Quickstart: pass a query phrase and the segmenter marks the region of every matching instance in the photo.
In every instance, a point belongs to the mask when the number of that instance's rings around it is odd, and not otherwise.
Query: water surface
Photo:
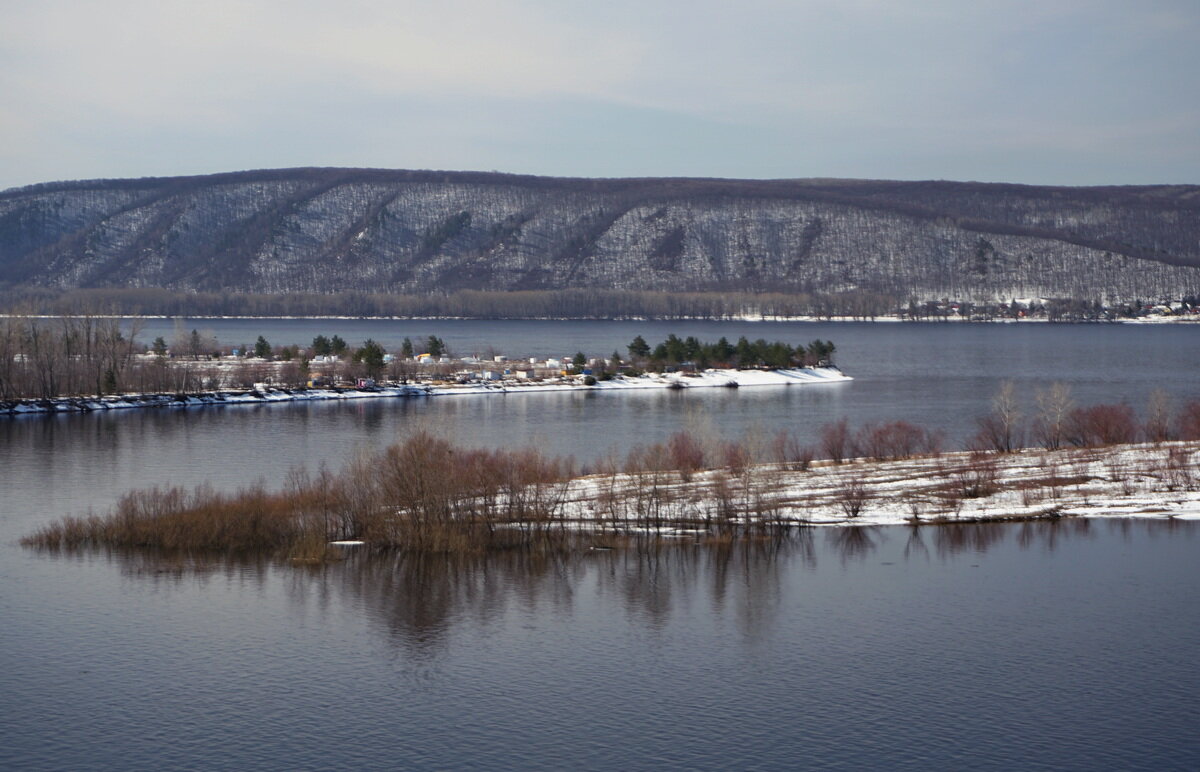
[[[1084,522],[1016,526],[822,531],[787,544],[590,555],[543,563],[511,555],[473,561],[361,557],[319,571],[227,562],[199,570],[138,556],[22,557],[7,561],[0,704],[6,718],[0,761],[6,768],[529,768],[791,769],[808,767],[1142,769],[1194,768],[1200,756],[1193,714],[1200,683],[1195,524]]]
[[[1197,328],[1136,326],[294,321],[229,320],[221,338],[305,343],[318,333],[397,344],[403,336],[439,335],[460,351],[467,343],[534,355],[609,352],[638,334],[835,340],[852,383],[816,387],[607,394],[576,393],[108,413],[0,419],[0,769],[639,768],[1179,768],[1200,768],[1200,745],[1193,727],[1200,687],[1196,524],[1107,522],[820,531],[785,545],[595,554],[542,563],[508,555],[467,563],[364,556],[314,571],[260,561],[191,562],[139,554],[50,554],[19,548],[17,538],[61,515],[106,508],[130,487],[161,483],[233,487],[261,478],[273,485],[293,466],[338,465],[361,448],[378,447],[418,424],[483,446],[534,444],[587,461],[693,424],[753,435],[786,426],[811,439],[823,422],[907,418],[963,438],[1001,380],[1012,379],[1028,405],[1036,387],[1069,381],[1079,402],[1126,400],[1138,408],[1155,387],[1179,400],[1198,396]]]

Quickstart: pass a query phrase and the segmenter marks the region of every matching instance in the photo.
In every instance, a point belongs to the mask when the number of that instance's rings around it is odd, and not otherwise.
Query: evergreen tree
[[[738,367],[750,367],[758,363],[753,346],[745,336],[741,336],[736,345],[735,352],[737,360]]]
[[[383,347],[372,339],[364,341],[364,345],[353,354],[354,361],[363,363],[369,376],[373,378],[378,378],[383,370],[384,360],[386,352]]]
[[[735,350],[733,346],[725,337],[721,337],[712,348],[711,357],[718,362],[728,364],[732,358]]]

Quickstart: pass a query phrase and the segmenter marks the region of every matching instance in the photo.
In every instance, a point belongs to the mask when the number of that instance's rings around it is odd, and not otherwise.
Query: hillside
[[[921,300],[945,297],[981,301],[1018,297],[1066,297],[1112,301],[1200,294],[1200,186],[1038,187],[999,184],[828,180],[566,179],[483,173],[326,169],[292,169],[187,177],[49,183],[0,192],[0,287],[162,287],[185,291],[302,292],[422,292],[575,288],[829,292],[868,291]]]

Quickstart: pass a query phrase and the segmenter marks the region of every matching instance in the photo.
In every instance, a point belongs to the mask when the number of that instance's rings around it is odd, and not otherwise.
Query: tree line
[[[444,293],[400,294],[354,292],[310,293],[177,292],[156,288],[55,289],[38,287],[0,288],[0,310],[9,313],[64,315],[81,313],[144,316],[318,317],[327,316],[426,318],[447,317],[481,318],[596,319],[640,318],[655,319],[725,319],[745,317],[843,317],[867,319],[895,313],[903,301],[899,296],[869,292],[823,293],[763,293],[734,291],[672,292],[581,288],[561,290],[489,291],[464,290]]]
[[[160,335],[148,346],[138,341],[143,321],[81,315],[46,319],[22,316],[0,318],[0,401],[112,395],[131,393],[191,393],[229,388],[249,388],[262,381],[287,388],[303,388],[311,377],[310,362],[315,355],[336,356],[336,361],[323,367],[323,372],[334,379],[352,381],[360,377],[380,378],[386,371],[398,381],[410,376],[413,368],[396,361],[389,369],[384,347],[370,338],[355,348],[338,336],[317,336],[312,347],[273,346],[261,334],[253,345],[223,346],[211,332],[178,327],[170,342]],[[446,345],[434,335],[425,344],[433,350],[444,351]],[[414,344],[406,340],[409,356]],[[243,356],[230,358],[235,350]]]
[[[1050,298],[1024,307],[1014,301],[979,302],[912,298],[900,293],[857,291],[839,293],[719,291],[678,292],[590,289],[503,291],[464,290],[429,294],[399,294],[355,292],[311,293],[176,292],[158,288],[55,289],[38,287],[6,288],[0,287],[0,312],[12,314],[57,315],[91,314],[96,315],[202,317],[302,317],[345,316],[369,318],[614,319],[628,318],[669,319],[799,318],[868,320],[888,316],[920,321],[960,319],[983,321],[1028,316],[1057,321],[1091,321],[1133,317],[1140,314],[1144,301],[1107,305],[1096,298]],[[1186,309],[1200,307],[1200,299],[1190,295],[1181,298]]]
[[[751,342],[746,336],[741,336],[735,344],[722,337],[714,343],[701,341],[693,335],[683,339],[671,333],[667,339],[651,347],[640,334],[626,348],[634,364],[643,364],[647,369],[660,371],[667,367],[689,363],[700,369],[712,367],[746,369],[759,367],[782,368],[814,366],[831,363],[836,347],[831,341],[815,340],[806,345],[792,346],[782,341],[769,342],[761,338]],[[614,359],[619,361],[619,355],[614,353]]]
[[[132,381],[130,371],[133,355],[142,351],[135,339],[141,323],[137,320],[125,327],[117,318],[64,317],[51,321],[12,317],[0,319],[0,399],[31,397],[49,398],[65,394],[112,394],[128,388]]]

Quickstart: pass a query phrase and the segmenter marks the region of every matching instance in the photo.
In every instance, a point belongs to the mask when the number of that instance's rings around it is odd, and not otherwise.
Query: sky
[[[672,176],[762,178],[948,179],[1068,185],[1200,183],[1200,0],[660,0],[245,1],[219,0],[0,0],[0,189],[51,180],[175,175],[300,166],[475,170],[582,177]]]

